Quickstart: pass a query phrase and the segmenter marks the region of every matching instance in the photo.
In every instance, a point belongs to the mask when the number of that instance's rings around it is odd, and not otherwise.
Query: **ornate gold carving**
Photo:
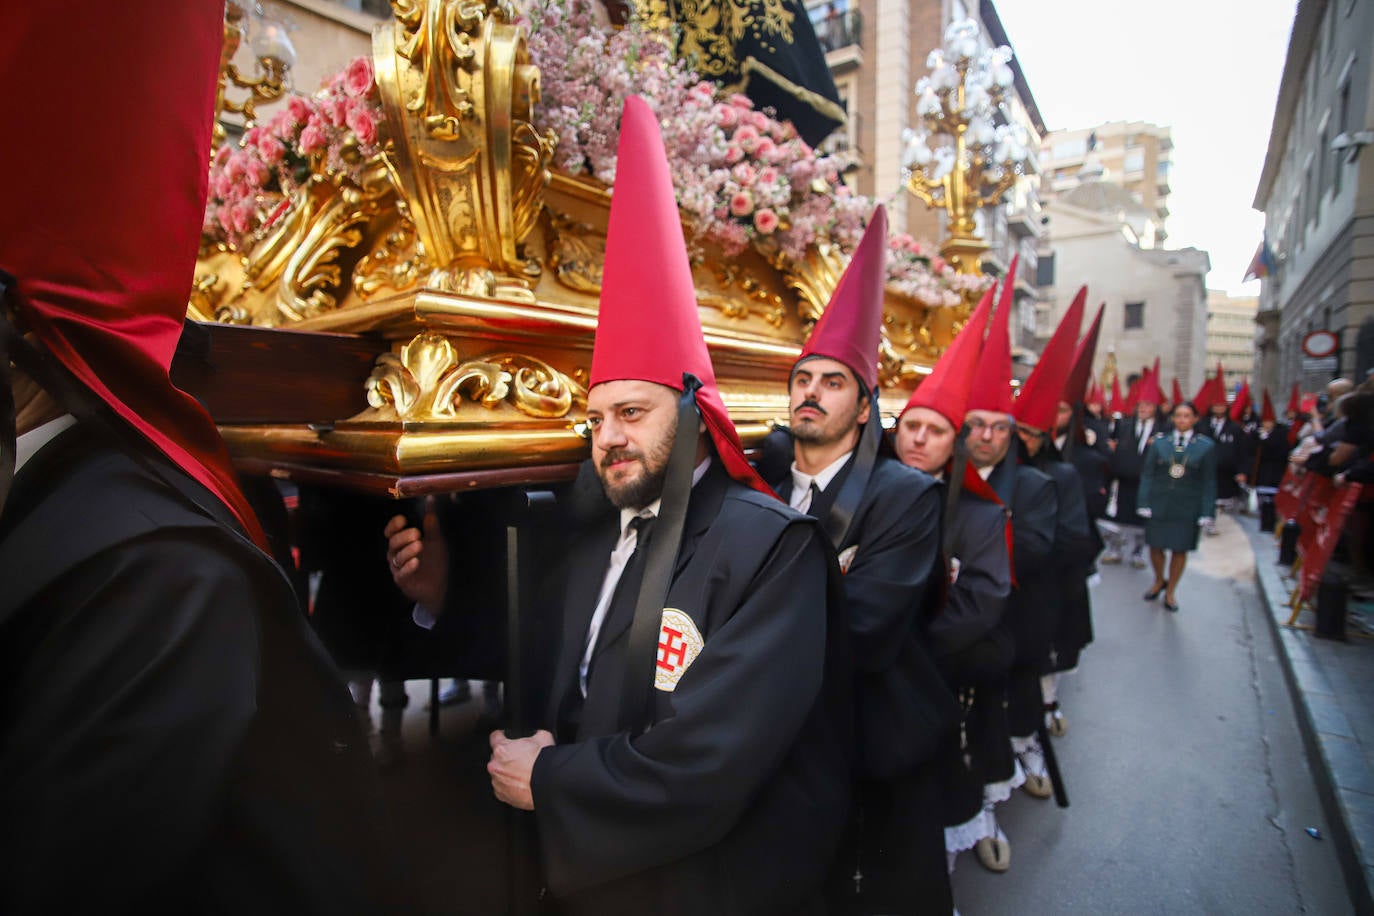
[[[765,252],[774,266],[781,271],[787,286],[798,294],[797,311],[802,320],[806,336],[824,311],[846,267],[839,247],[829,243],[821,243],[808,252],[807,258],[799,262],[792,261],[778,252]]]
[[[572,290],[597,295],[601,288],[606,240],[604,232],[598,234],[591,226],[573,221],[550,211],[553,237],[549,260],[559,282]]]
[[[193,283],[189,299],[187,317],[192,320],[207,322],[215,320],[216,306],[221,294],[216,290],[220,283],[220,277],[214,272],[197,273]]]
[[[418,245],[413,224],[406,220],[401,220],[397,227],[383,239],[383,245],[360,259],[353,272],[352,285],[358,296],[366,301],[383,289],[402,291],[415,285],[430,268],[427,256]]]
[[[529,63],[523,30],[511,24],[514,15],[507,0],[392,0],[396,22],[373,33],[375,71],[394,146],[386,155],[422,246],[435,270],[429,285],[468,296],[534,302],[531,288],[541,265],[524,257],[520,247],[538,219],[556,137],[535,132],[531,108],[539,97],[538,70]]]
[[[427,331],[404,345],[399,353],[382,354],[366,384],[368,403],[380,416],[357,419],[382,419],[392,415],[406,421],[452,422],[458,419],[465,401],[493,410],[506,401],[522,414],[540,419],[564,418],[576,403],[585,404],[586,390],[581,384],[541,360],[522,354],[499,353],[474,359],[462,359],[449,339]]]

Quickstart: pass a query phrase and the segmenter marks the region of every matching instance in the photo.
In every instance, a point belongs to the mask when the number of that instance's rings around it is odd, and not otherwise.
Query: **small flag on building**
[[[1263,238],[1243,278],[1243,282],[1253,279],[1259,279],[1269,276],[1273,271],[1277,263],[1274,255],[1267,242],[1267,234]]]

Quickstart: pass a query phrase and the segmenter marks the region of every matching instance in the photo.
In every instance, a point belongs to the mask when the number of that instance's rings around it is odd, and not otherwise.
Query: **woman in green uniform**
[[[1145,538],[1150,551],[1155,580],[1144,599],[1153,600],[1163,592],[1165,609],[1177,611],[1176,590],[1187,560],[1187,552],[1197,549],[1199,527],[1212,519],[1216,500],[1215,447],[1211,440],[1193,433],[1199,412],[1190,401],[1174,405],[1171,416],[1175,432],[1157,437],[1145,450],[1138,498],[1139,514],[1146,517]],[[1170,552],[1167,578],[1165,574],[1165,550]]]

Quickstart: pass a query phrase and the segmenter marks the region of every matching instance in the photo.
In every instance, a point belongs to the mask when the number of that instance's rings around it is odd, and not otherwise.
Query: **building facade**
[[[930,208],[902,190],[902,131],[917,124],[915,82],[927,73],[926,60],[930,51],[942,45],[944,29],[952,22],[970,17],[980,24],[982,46],[1012,45],[990,0],[809,0],[807,5],[849,117],[848,127],[826,142],[852,150],[860,162],[851,180],[857,192],[888,200],[892,229],[939,243],[945,235],[943,213]],[[1032,157],[1026,172],[1001,205],[984,209],[978,216],[979,233],[991,246],[984,261],[990,271],[1004,273],[1014,254],[1021,257],[1016,286],[1017,317],[1012,343],[1026,348],[1034,344],[1037,327],[1037,263],[1041,232],[1038,162]],[[1014,87],[1005,98],[1009,119],[1025,128],[1033,151],[1047,131],[1018,61],[1013,57]]]
[[[1370,50],[1374,34],[1374,5],[1366,0],[1300,0],[1289,44],[1264,163],[1253,206],[1264,213],[1267,276],[1262,277],[1257,320],[1260,326],[1254,374],[1271,392],[1286,390],[1296,379],[1305,391],[1317,390],[1336,374],[1361,379],[1374,365],[1374,146],[1374,78]],[[1336,370],[1304,368],[1301,346],[1304,336],[1314,330],[1330,330],[1340,338]]]
[[[1117,184],[1084,176],[1078,187],[1044,204],[1051,232],[1049,249],[1041,261],[1042,299],[1048,304],[1041,328],[1042,337],[1052,332],[1081,285],[1087,285],[1089,318],[1102,303],[1105,307],[1094,372],[1099,378],[1110,354],[1123,380],[1159,360],[1166,393],[1171,379],[1177,378],[1184,393],[1192,394],[1204,379],[1208,325],[1206,277],[1211,265],[1207,252],[1192,248],[1175,250],[1143,246],[1133,227],[1151,215],[1135,204],[1132,196]]]
[[[1082,174],[1092,155],[1105,177],[1125,190],[1139,207],[1151,215],[1155,230],[1146,247],[1162,247],[1167,235],[1165,221],[1169,214],[1168,204],[1173,145],[1170,128],[1139,121],[1117,121],[1091,127],[1050,132],[1043,138],[1040,149],[1041,199],[1047,201],[1079,187],[1084,180]]]
[[[1258,297],[1233,297],[1221,290],[1207,290],[1207,323],[1205,368],[1210,372],[1216,365],[1221,364],[1227,391],[1234,391],[1241,381],[1253,377],[1256,333],[1255,321],[1258,308]],[[1191,395],[1195,389],[1184,392]],[[1271,387],[1271,394],[1277,390]]]

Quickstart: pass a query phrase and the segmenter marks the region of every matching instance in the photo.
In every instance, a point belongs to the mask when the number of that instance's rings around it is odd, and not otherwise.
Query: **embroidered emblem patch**
[[[674,691],[681,677],[700,653],[704,642],[691,617],[677,609],[665,608],[662,613],[660,632],[655,670],[655,689],[667,692]]]

